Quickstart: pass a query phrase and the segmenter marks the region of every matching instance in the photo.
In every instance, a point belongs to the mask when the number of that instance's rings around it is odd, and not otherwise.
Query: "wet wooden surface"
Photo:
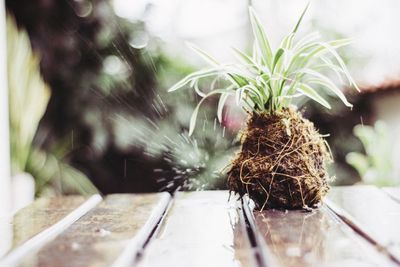
[[[262,212],[252,211],[246,201],[242,203],[235,200],[228,201],[229,194],[225,191],[179,192],[170,200],[169,194],[131,194],[109,195],[101,202],[95,202],[78,217],[50,239],[30,253],[26,247],[33,240],[45,232],[54,228],[61,221],[84,205],[88,201],[81,197],[66,197],[58,199],[40,199],[30,206],[20,211],[14,218],[14,250],[0,260],[0,266],[10,266],[9,262],[18,263],[12,266],[137,266],[141,267],[164,266],[252,266],[257,267],[278,266],[400,266],[400,188],[379,189],[372,186],[353,186],[332,188],[324,205],[312,212],[267,210]],[[13,261],[5,261],[8,255],[14,253]]]
[[[162,194],[124,195],[109,195],[97,207],[90,211],[66,230],[54,240],[49,243],[34,255],[29,255],[23,262],[22,266],[56,266],[60,267],[65,266],[72,266],[76,267],[83,266],[110,266],[118,257],[128,243],[138,232],[148,219],[152,211],[161,199]]]
[[[275,266],[335,266],[339,267],[350,266],[390,266],[390,262],[387,258],[382,256],[369,244],[352,231],[348,226],[340,223],[336,217],[330,211],[325,206],[311,212],[297,211],[288,211],[270,210],[261,212],[255,211],[254,214],[255,223],[262,242],[261,246],[266,247],[269,251]]]
[[[246,231],[243,219],[238,208],[239,203],[235,201],[227,202],[229,195],[227,191],[208,191],[204,192],[180,193],[176,196],[168,213],[164,219],[163,223],[155,238],[146,249],[142,258],[137,265],[143,267],[155,267],[162,266],[166,267],[191,266],[216,266],[220,267],[229,266],[256,266],[254,255],[254,251],[251,247]]]
[[[394,200],[382,190],[372,186],[347,186],[333,188],[328,196],[328,200],[334,203],[333,210],[340,214],[348,220],[348,224],[352,225],[368,238],[370,238],[384,249],[393,254],[400,264],[400,204]]]
[[[69,196],[65,197],[43,198],[36,201],[31,205],[22,209],[15,214],[11,220],[4,222],[8,224],[6,229],[1,232],[1,238],[5,238],[5,236],[10,236],[10,244],[7,244],[7,250],[16,248],[34,236],[58,222],[82,204],[87,199],[80,196]]]
[[[59,221],[78,207],[87,199],[80,196],[68,196],[66,197],[44,198],[36,201],[28,207],[22,209],[14,215],[12,224],[13,228],[13,247],[19,246],[21,244]]]
[[[382,189],[391,197],[396,201],[400,203],[400,187],[386,187]]]

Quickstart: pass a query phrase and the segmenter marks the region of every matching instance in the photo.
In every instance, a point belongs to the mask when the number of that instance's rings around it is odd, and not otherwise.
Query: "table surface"
[[[97,195],[89,197],[69,196],[57,198],[39,199],[29,206],[19,211],[10,222],[1,222],[0,229],[11,229],[12,236],[9,252],[0,259],[0,266],[137,266],[141,267],[170,266],[372,266],[400,266],[400,188],[378,188],[371,186],[333,187],[321,207],[310,212],[281,210],[252,211],[248,199],[239,200],[234,198],[229,199],[229,192],[223,191],[177,192],[173,197],[166,193],[142,194],[118,194],[101,197]]]

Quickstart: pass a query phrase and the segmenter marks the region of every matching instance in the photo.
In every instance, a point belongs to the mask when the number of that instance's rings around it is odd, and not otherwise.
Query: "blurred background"
[[[231,47],[249,51],[253,41],[247,9],[252,4],[260,17],[271,39],[272,44],[278,44],[280,40],[293,26],[307,2],[295,0],[266,1],[246,0],[115,0],[111,1],[101,0],[7,0],[7,55],[10,125],[12,185],[18,198],[68,194],[169,191],[182,190],[226,189],[223,170],[239,147],[238,134],[247,116],[229,100],[224,110],[222,124],[216,120],[217,99],[211,99],[204,104],[199,115],[197,130],[188,138],[188,127],[191,113],[199,100],[191,90],[183,90],[169,94],[166,89],[192,71],[204,67],[205,63],[184,44],[189,41],[204,49],[221,61],[234,61]],[[332,97],[332,110],[323,109],[315,103],[301,102],[301,108],[307,118],[313,121],[322,134],[329,134],[328,138],[335,160],[330,169],[330,174],[336,176],[335,185],[347,185],[361,182],[381,186],[400,185],[400,48],[400,33],[397,28],[400,23],[400,2],[396,0],[383,0],[378,3],[371,0],[339,0],[335,1],[312,1],[300,31],[300,35],[318,30],[325,39],[354,38],[353,45],[339,49],[361,89],[360,94],[349,88],[342,88],[354,105],[352,111]]]

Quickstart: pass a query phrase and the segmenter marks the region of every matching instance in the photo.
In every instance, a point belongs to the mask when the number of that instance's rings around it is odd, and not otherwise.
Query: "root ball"
[[[247,127],[241,137],[242,146],[241,150],[231,164],[228,173],[228,188],[242,196],[247,193],[254,201],[257,209],[262,210],[266,208],[289,209],[307,209],[317,206],[329,189],[328,183],[330,179],[326,169],[326,163],[331,160],[327,145],[322,136],[318,133],[313,124],[292,107],[286,108],[275,114],[252,114],[247,123]]]

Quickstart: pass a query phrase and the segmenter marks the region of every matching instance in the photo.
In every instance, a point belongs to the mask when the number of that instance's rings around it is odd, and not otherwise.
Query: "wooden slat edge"
[[[389,248],[382,244],[379,240],[366,230],[362,226],[357,220],[346,211],[338,206],[332,201],[328,199],[324,199],[324,204],[339,218],[359,235],[370,243],[381,253],[388,257],[394,262],[400,266],[400,259],[396,257],[393,253],[391,253]]]
[[[3,267],[15,266],[25,256],[34,251],[37,251],[47,243],[55,238],[66,229],[102,201],[102,197],[97,194],[92,196],[77,208],[62,219],[50,227],[37,234],[17,247],[7,254],[6,254],[4,258],[0,260],[0,266]]]
[[[137,256],[141,253],[145,245],[152,234],[158,226],[160,222],[164,216],[171,201],[171,195],[168,193],[163,193],[158,204],[153,210],[150,216],[146,222],[143,226],[139,231],[136,236],[129,241],[125,248],[120,255],[116,260],[110,267],[116,267],[133,266]]]
[[[386,193],[384,194],[388,195],[392,199],[397,202],[400,203],[400,196],[396,194],[395,194],[394,190],[398,189],[400,193],[400,189],[396,187],[396,188],[389,187],[385,187],[381,189]]]
[[[249,228],[248,231],[249,238],[251,242],[254,249],[256,249],[256,258],[259,266],[261,267],[274,266],[278,266],[274,259],[273,255],[270,251],[264,239],[259,236],[253,212],[249,206],[250,200],[246,195],[242,199],[243,214],[247,223]]]

